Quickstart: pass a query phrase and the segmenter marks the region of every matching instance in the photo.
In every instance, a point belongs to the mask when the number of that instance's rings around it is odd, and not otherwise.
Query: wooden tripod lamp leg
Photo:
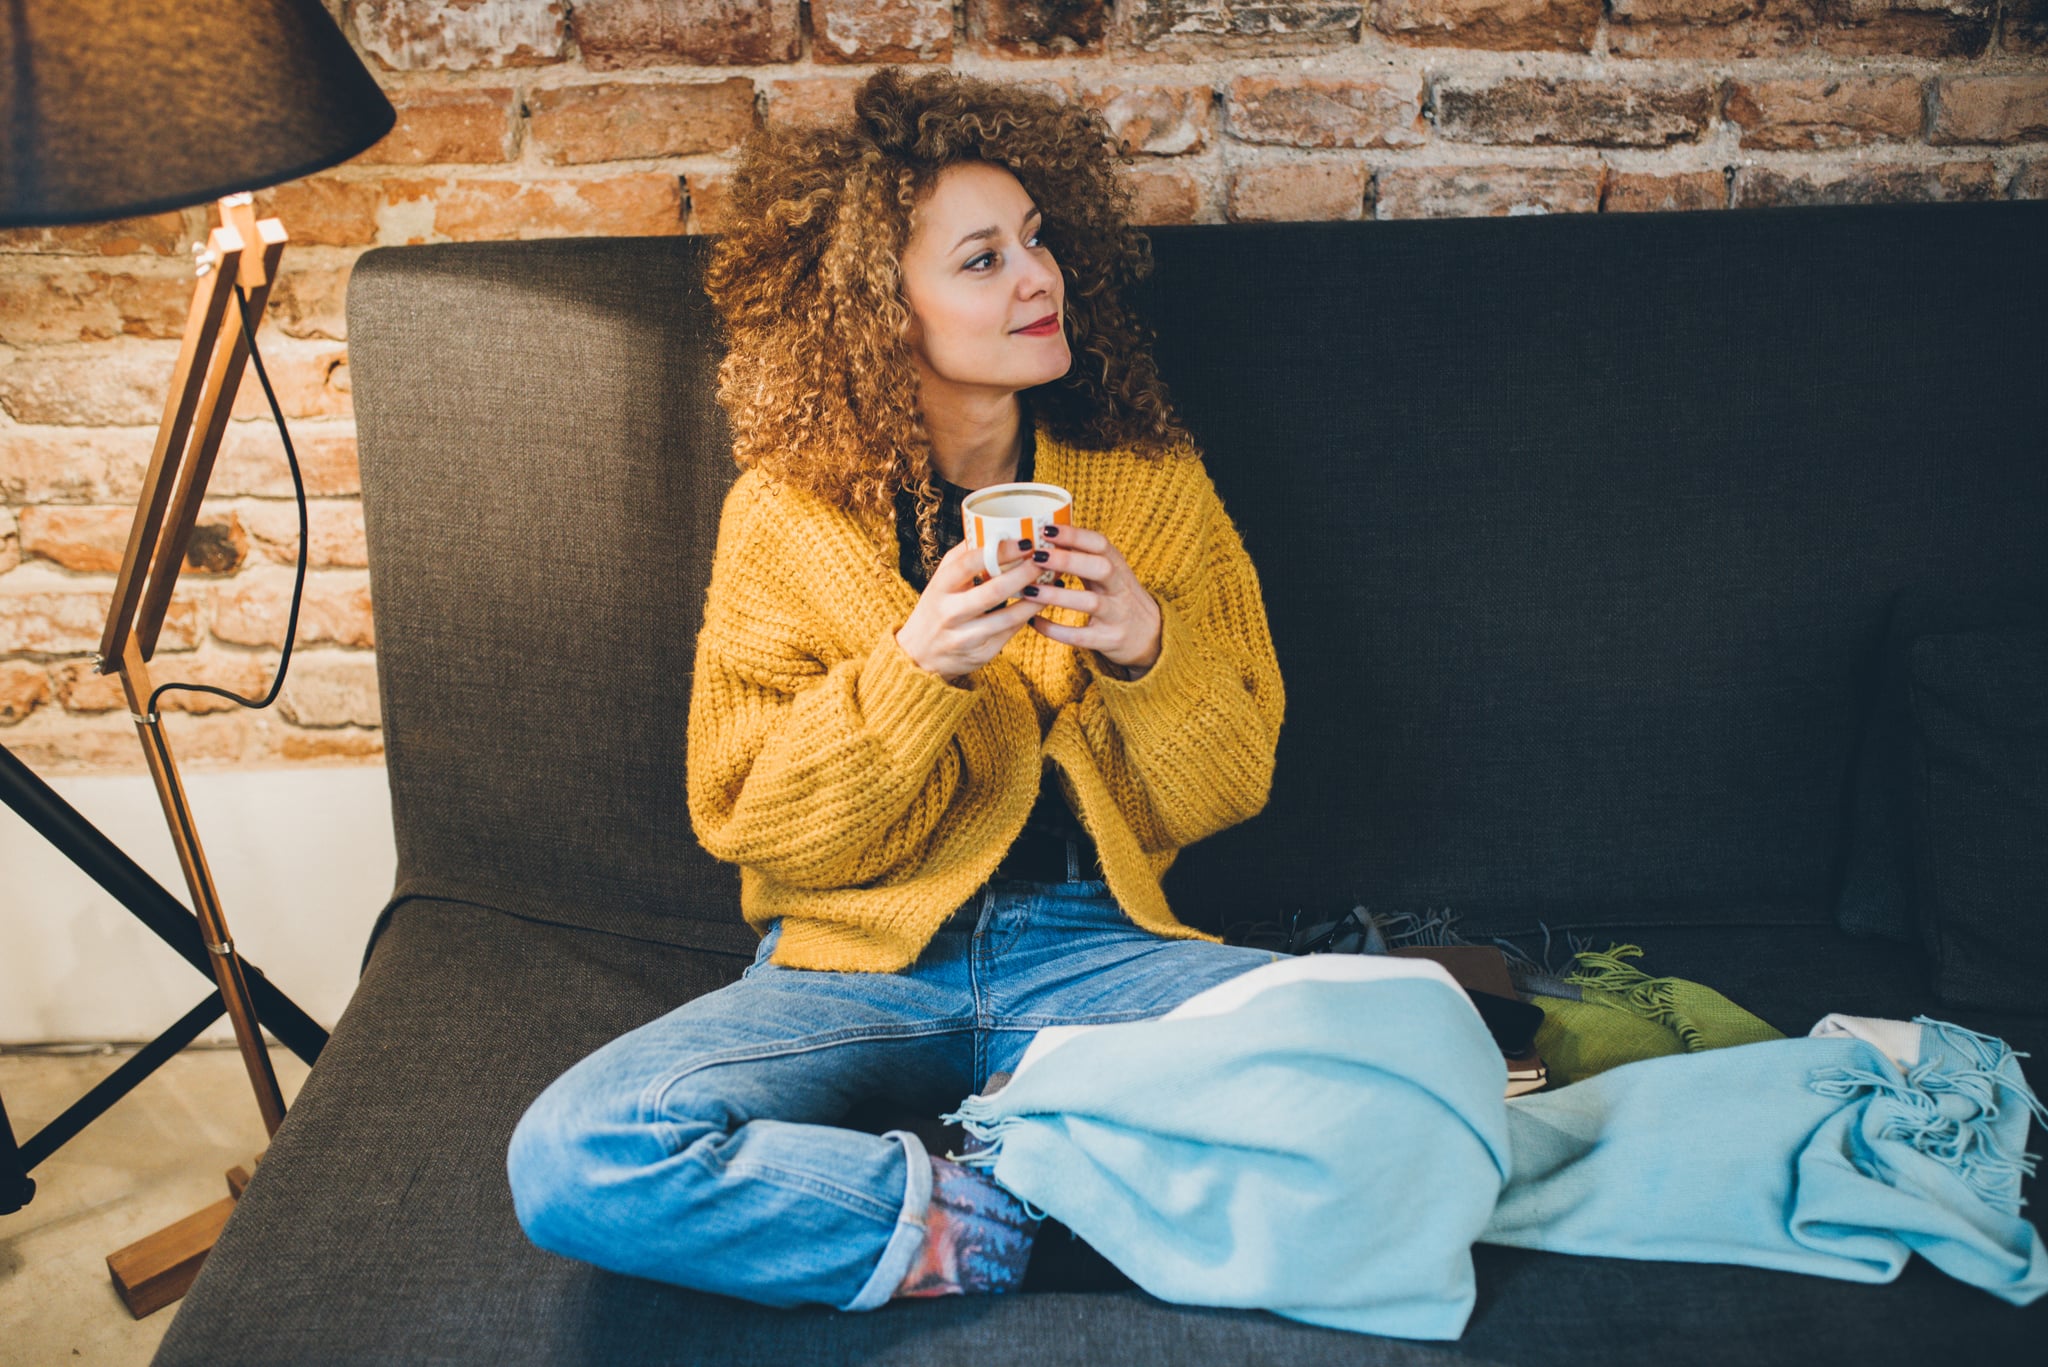
[[[255,220],[251,195],[242,192],[220,200],[221,225],[213,230],[195,290],[181,352],[102,641],[97,669],[119,676],[165,815],[219,987],[268,1134],[275,1135],[286,1109],[248,988],[161,721],[149,702],[154,690],[148,667],[248,356],[233,286],[241,284],[253,318],[261,319],[287,237],[278,219]],[[138,1318],[184,1295],[240,1194],[231,1175],[231,1196],[108,1257],[109,1271],[124,1302]],[[232,341],[220,345],[224,315]]]

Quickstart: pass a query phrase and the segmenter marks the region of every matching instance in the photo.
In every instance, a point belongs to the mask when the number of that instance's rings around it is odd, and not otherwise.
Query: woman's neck
[[[927,414],[926,425],[932,441],[934,466],[939,477],[962,488],[974,489],[1015,480],[1023,454],[1025,410],[1020,398],[1013,393],[1003,405],[985,414]]]

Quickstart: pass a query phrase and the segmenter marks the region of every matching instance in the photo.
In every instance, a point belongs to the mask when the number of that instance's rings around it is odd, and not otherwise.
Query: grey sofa
[[[1290,700],[1271,804],[1257,819],[1185,851],[1166,887],[1180,915],[1227,935],[1345,912],[1452,910],[1469,934],[1573,933],[1643,945],[1649,969],[1705,981],[1791,1034],[1830,1011],[1952,1019],[2030,1050],[2038,1089],[2048,1015],[1959,1009],[1937,1001],[1916,940],[1845,933],[1835,911],[1858,834],[1854,799],[1890,610],[1908,586],[2047,588],[2048,203],[2000,203],[1159,229],[1142,303],[1159,331],[1158,358],[1260,572]],[[1458,1343],[1411,1344],[1151,1299],[1071,1240],[1049,1237],[1023,1294],[896,1303],[870,1314],[775,1310],[609,1274],[535,1249],[515,1224],[503,1169],[511,1126],[547,1081],[600,1043],[740,974],[757,942],[738,914],[736,877],[695,845],[682,796],[688,673],[722,493],[735,473],[713,387],[717,332],[699,286],[706,240],[566,240],[376,249],[357,262],[347,306],[398,871],[348,1009],[163,1343],[158,1362],[715,1363],[1912,1363],[2040,1360],[2048,1302],[2018,1310],[1914,1262],[1893,1286],[1866,1286],[1761,1270],[1477,1250],[1479,1306]]]

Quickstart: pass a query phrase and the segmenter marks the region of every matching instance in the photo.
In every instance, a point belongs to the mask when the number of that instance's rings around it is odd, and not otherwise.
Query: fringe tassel
[[[949,1160],[964,1166],[988,1170],[994,1166],[1001,1154],[1003,1133],[1016,1121],[1016,1117],[995,1115],[996,1104],[993,1098],[976,1095],[966,1098],[958,1111],[943,1114],[938,1118],[942,1124],[959,1124],[974,1138],[986,1146],[970,1153],[945,1155]]]
[[[2008,1215],[2016,1215],[2026,1202],[2018,1195],[2021,1179],[2034,1173],[2040,1155],[2023,1151],[2018,1156],[2005,1152],[1990,1125],[2002,1114],[2000,1091],[2009,1091],[2037,1122],[2048,1126],[2048,1110],[2029,1087],[2014,1060],[2030,1055],[2011,1050],[1998,1038],[1918,1015],[1914,1022],[1934,1032],[1969,1063],[1958,1068],[1939,1059],[1927,1059],[1904,1071],[1902,1080],[1872,1069],[1848,1067],[1816,1071],[1807,1084],[1819,1096],[1847,1100],[1867,1093],[1882,1097],[1888,1110],[1879,1137],[1901,1141],[1954,1170],[1977,1196]]]
[[[986,1147],[967,1154],[947,1153],[945,1157],[955,1163],[983,1171],[993,1180],[993,1168],[1001,1155],[1004,1133],[1023,1118],[1016,1116],[994,1116],[995,1102],[991,1097],[971,1096],[964,1100],[959,1110],[940,1115],[941,1123],[962,1125],[973,1138],[983,1142]],[[1043,1222],[1048,1213],[1019,1194],[1004,1187],[1022,1206],[1029,1219]]]
[[[1621,962],[1625,958],[1641,958],[1643,951],[1638,945],[1612,945],[1606,952],[1580,951],[1575,957],[1576,967],[1564,976],[1567,982],[1600,990],[1618,998],[1617,1003],[1633,1013],[1674,1030],[1687,1052],[1698,1052],[1706,1046],[1699,1028],[1678,1009],[1674,998],[1682,980],[1674,978],[1653,978],[1637,966]]]

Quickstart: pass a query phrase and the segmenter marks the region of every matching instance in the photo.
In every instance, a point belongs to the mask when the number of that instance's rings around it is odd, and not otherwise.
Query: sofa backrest
[[[1151,229],[1157,267],[1137,298],[1158,332],[1159,362],[1259,569],[1289,699],[1271,804],[1257,819],[1186,850],[1166,879],[1177,912],[1212,929],[1347,910],[1454,911],[1468,930],[1677,921],[1828,921],[1847,833],[1850,770],[1890,601],[1907,584],[2048,590],[2048,399],[2039,360],[2048,349],[2048,203],[1991,203]],[[682,797],[688,674],[731,447],[713,392],[717,332],[698,285],[707,239],[564,240],[376,249],[358,260],[349,293],[349,332],[401,893],[426,892],[706,947],[748,948],[733,875],[695,846]]]

